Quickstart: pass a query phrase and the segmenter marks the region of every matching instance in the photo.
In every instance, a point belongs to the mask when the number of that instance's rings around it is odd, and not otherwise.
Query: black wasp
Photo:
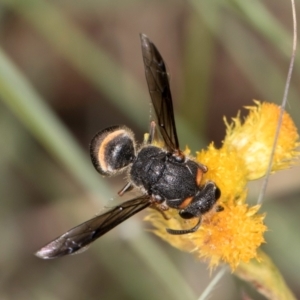
[[[149,133],[141,146],[136,147],[133,133],[126,126],[112,126],[101,131],[93,138],[90,148],[90,152],[93,165],[100,174],[107,176],[112,176],[126,169],[128,182],[119,192],[120,196],[134,188],[139,188],[143,195],[123,203],[71,229],[42,248],[36,254],[39,258],[50,259],[78,252],[113,228],[138,212],[148,207],[152,207],[162,212],[162,216],[166,217],[164,212],[169,208],[178,209],[180,216],[184,219],[198,218],[197,224],[192,228],[186,230],[166,229],[169,234],[183,234],[195,232],[200,227],[202,215],[210,211],[220,196],[220,191],[214,182],[208,181],[203,186],[202,181],[203,173],[207,172],[207,167],[192,160],[184,155],[180,149],[176,129],[171,95],[168,76],[163,59],[155,46],[146,35],[140,34],[141,45],[147,83],[158,122],[151,121]],[[165,144],[164,149],[154,145],[154,137],[156,133],[156,126]]]

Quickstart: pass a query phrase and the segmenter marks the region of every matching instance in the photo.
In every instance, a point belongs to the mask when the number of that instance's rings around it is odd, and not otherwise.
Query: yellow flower
[[[255,102],[256,106],[246,108],[251,112],[242,124],[238,114],[231,125],[225,121],[227,128],[227,133],[221,148],[217,149],[211,143],[207,150],[203,150],[197,154],[196,160],[207,166],[209,171],[203,175],[203,185],[207,180],[214,181],[221,191],[221,196],[215,208],[203,216],[201,226],[196,232],[182,235],[170,235],[164,228],[186,229],[194,226],[197,220],[185,220],[180,217],[177,210],[171,209],[167,211],[171,220],[165,220],[158,211],[151,210],[146,219],[154,225],[153,232],[175,247],[184,251],[192,252],[198,257],[209,261],[210,268],[214,268],[221,262],[228,263],[233,270],[242,262],[248,262],[253,258],[259,259],[257,252],[258,247],[265,241],[263,235],[267,228],[263,222],[265,215],[257,213],[261,205],[250,207],[245,203],[247,195],[246,185],[248,181],[262,177],[266,174],[275,134],[280,108],[274,104]],[[299,145],[297,129],[289,115],[285,111],[274,157],[272,172],[287,168],[294,164],[299,155],[296,149]],[[219,211],[217,206],[223,206],[223,210]]]
[[[280,109],[278,106],[272,103],[262,103],[255,101],[258,106],[246,107],[250,112],[243,125],[239,117],[233,119],[233,123],[229,125],[226,121],[227,130],[225,139],[223,143],[223,147],[228,147],[229,151],[237,151],[240,157],[245,161],[244,163],[249,173],[246,179],[251,180],[257,179],[265,175],[268,165],[279,117]],[[279,136],[273,161],[272,172],[288,168],[299,154],[295,149],[299,146],[297,129],[293,121],[288,114],[284,112]]]

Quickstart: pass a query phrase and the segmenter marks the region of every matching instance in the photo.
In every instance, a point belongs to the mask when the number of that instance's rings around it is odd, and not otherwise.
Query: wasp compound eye
[[[184,219],[190,219],[195,217],[195,216],[194,214],[190,212],[185,210],[181,210],[180,212],[179,210],[179,215]]]
[[[92,162],[97,171],[101,174],[105,176],[109,176],[113,175],[122,170],[126,167],[134,160],[135,156],[135,145],[134,136],[132,132],[127,127],[123,126],[113,126],[105,129],[97,133],[95,137],[92,140],[90,146],[90,153]]]
[[[217,187],[216,186],[215,193],[215,199],[218,200],[221,196],[221,190]]]

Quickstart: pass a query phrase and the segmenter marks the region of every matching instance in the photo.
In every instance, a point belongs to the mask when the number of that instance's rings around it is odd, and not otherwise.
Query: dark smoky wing
[[[167,73],[165,64],[163,59],[156,47],[149,39],[146,35],[142,34],[140,36],[141,39],[142,51],[146,77],[148,85],[149,91],[156,115],[160,132],[168,150],[171,151],[179,149],[179,143],[177,135],[174,114],[172,99],[169,83],[168,73]]]
[[[149,196],[142,196],[137,198],[127,201],[120,205],[114,207],[106,212],[91,219],[73,228],[64,234],[54,240],[36,252],[36,256],[43,259],[50,259],[60,257],[66,255],[73,254],[77,252],[84,251],[85,247],[127,219],[150,205],[150,201]]]

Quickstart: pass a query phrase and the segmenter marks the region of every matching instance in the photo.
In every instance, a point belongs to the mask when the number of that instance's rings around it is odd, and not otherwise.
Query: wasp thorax
[[[134,160],[135,156],[135,145],[134,136],[131,130],[124,126],[113,126],[103,130],[96,134],[91,143],[90,148],[91,157],[93,164],[98,172],[103,175],[108,176],[113,175],[122,170],[126,167]]]

